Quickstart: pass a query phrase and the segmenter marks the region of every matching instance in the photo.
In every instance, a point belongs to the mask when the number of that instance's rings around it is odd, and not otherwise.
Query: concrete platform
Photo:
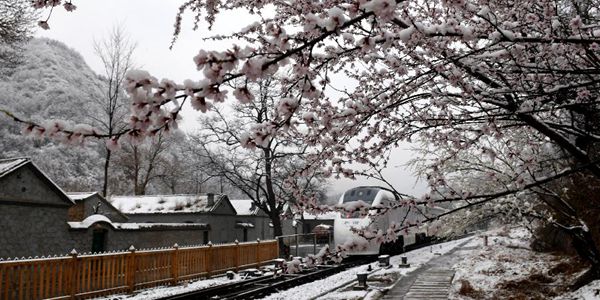
[[[460,259],[461,255],[455,252],[463,250],[473,250],[479,247],[461,247],[469,241],[467,241],[447,253],[438,257],[436,257],[426,264],[414,271],[405,275],[398,280],[392,289],[387,292],[382,299],[387,300],[393,299],[416,300],[421,300],[425,299],[438,300],[447,299],[455,272],[452,270],[452,266]]]

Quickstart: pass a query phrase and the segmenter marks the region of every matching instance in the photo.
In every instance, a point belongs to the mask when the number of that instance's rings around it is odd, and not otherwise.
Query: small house
[[[237,241],[250,241],[258,239],[269,239],[273,238],[273,231],[271,221],[267,214],[256,206],[253,200],[247,199],[241,200],[230,200],[230,202],[233,206],[236,212],[235,225],[235,233]]]
[[[202,236],[209,230],[208,225],[203,223],[151,222],[137,222],[133,221],[114,206],[97,192],[68,193],[68,195],[75,203],[69,210],[68,220],[69,230],[75,243],[75,248],[81,251],[101,252],[112,250],[126,250],[132,245],[137,248],[169,247],[175,244],[186,245],[200,244]]]
[[[68,227],[66,222],[69,208],[74,204],[64,191],[47,176],[28,158],[0,159],[0,222],[2,226],[0,233],[0,257],[25,257],[51,254],[68,253],[73,247],[73,242],[69,234]]]
[[[138,223],[183,224],[202,224],[206,227],[199,236],[195,235],[196,244],[204,244],[209,242],[216,243],[232,242],[237,238],[234,230],[236,221],[236,211],[226,195],[217,195],[209,193],[204,195],[191,194],[167,195],[112,196],[110,199],[111,204],[123,213],[129,220],[129,222]]]

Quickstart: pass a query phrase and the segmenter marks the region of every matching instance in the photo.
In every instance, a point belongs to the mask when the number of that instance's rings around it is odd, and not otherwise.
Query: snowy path
[[[403,299],[406,300],[412,300],[435,299],[444,300],[448,298],[448,292],[455,272],[453,270],[442,268],[430,268],[418,277],[406,294]]]
[[[264,298],[269,300],[306,299],[317,299],[321,300],[330,299],[371,299],[378,298],[381,294],[380,290],[376,289],[368,291],[354,291],[349,287],[349,283],[356,283],[356,274],[367,271],[368,265],[356,267],[321,280],[299,286]],[[390,264],[397,266],[401,261],[401,256],[407,256],[411,268],[395,268],[383,269],[371,274],[380,277],[385,277],[404,276],[419,269],[434,258],[440,258],[436,253],[443,254],[447,253],[471,239],[470,237],[463,239],[414,250],[401,255],[395,256],[390,258]]]
[[[468,237],[467,239],[459,240],[455,247],[443,253],[439,251],[441,255],[434,258],[424,264],[418,269],[410,273],[398,280],[391,290],[386,295],[383,299],[412,299],[410,298],[403,298],[409,295],[414,285],[420,285],[434,270],[444,270],[447,275],[451,273],[450,280],[439,289],[434,292],[439,293],[442,289],[445,295],[442,299],[448,299],[448,291],[451,285],[451,282],[454,275],[454,271],[451,271],[454,264],[459,261],[461,257],[465,254],[464,251],[473,250],[469,247],[463,247],[473,239]],[[413,291],[413,295],[420,295],[416,293],[417,287]],[[411,298],[414,299],[429,299],[427,298]],[[437,245],[433,247],[438,247]]]

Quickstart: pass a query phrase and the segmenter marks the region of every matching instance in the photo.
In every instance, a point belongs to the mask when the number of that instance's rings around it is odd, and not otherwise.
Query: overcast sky
[[[200,49],[214,50],[227,48],[232,42],[221,42],[203,41],[202,38],[216,33],[221,34],[227,33],[240,29],[257,20],[255,16],[239,11],[218,17],[212,32],[208,32],[206,23],[201,23],[197,31],[192,31],[193,16],[189,14],[185,15],[181,33],[173,49],[169,50],[175,17],[179,6],[183,1],[145,0],[119,0],[85,1],[73,1],[78,6],[75,12],[70,13],[61,8],[55,9],[49,22],[50,30],[38,29],[36,36],[47,37],[61,41],[79,52],[94,71],[100,73],[103,69],[93,50],[93,41],[106,37],[113,26],[120,25],[137,45],[134,59],[136,64],[159,79],[168,78],[180,82],[187,78],[199,80],[201,75],[196,69],[192,59]],[[393,152],[389,169],[384,172],[396,188],[405,193],[419,195],[426,191],[422,182],[415,185],[416,178],[402,165],[410,159],[411,152],[407,150],[408,144]],[[333,191],[339,192],[358,185],[377,183],[373,181],[360,179],[358,180],[339,180],[332,183]],[[197,111],[185,110],[183,114],[183,130],[192,130],[197,127],[196,119],[201,115]],[[46,17],[47,12],[41,16]]]

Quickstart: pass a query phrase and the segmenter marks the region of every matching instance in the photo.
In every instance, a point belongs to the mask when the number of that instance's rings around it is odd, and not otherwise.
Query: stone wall
[[[273,229],[269,226],[270,220],[268,217],[260,216],[244,216],[228,215],[210,214],[188,213],[165,213],[161,214],[128,214],[129,222],[138,223],[202,223],[210,225],[209,236],[209,240],[214,243],[225,243],[232,242],[236,240],[243,241],[243,228],[236,227],[235,223],[252,223],[255,228],[248,228],[248,240],[253,241],[259,238],[262,240],[269,239],[273,239]]]
[[[0,224],[2,224],[2,230],[0,230],[0,257],[20,257],[39,256],[51,254],[64,254],[69,252],[73,248],[74,244],[71,239],[66,221],[67,217],[67,208],[17,205],[4,205],[0,204]]]
[[[150,229],[130,230],[116,230],[106,224],[96,224],[89,228],[84,230],[70,230],[71,237],[75,243],[74,248],[81,253],[92,251],[92,239],[94,230],[106,230],[106,251],[121,250],[126,250],[132,245],[137,249],[152,248],[171,247],[176,243],[181,246],[192,245],[200,245],[203,241],[203,234],[204,230],[196,229],[182,229],[178,228],[168,229],[160,229],[154,230]]]

